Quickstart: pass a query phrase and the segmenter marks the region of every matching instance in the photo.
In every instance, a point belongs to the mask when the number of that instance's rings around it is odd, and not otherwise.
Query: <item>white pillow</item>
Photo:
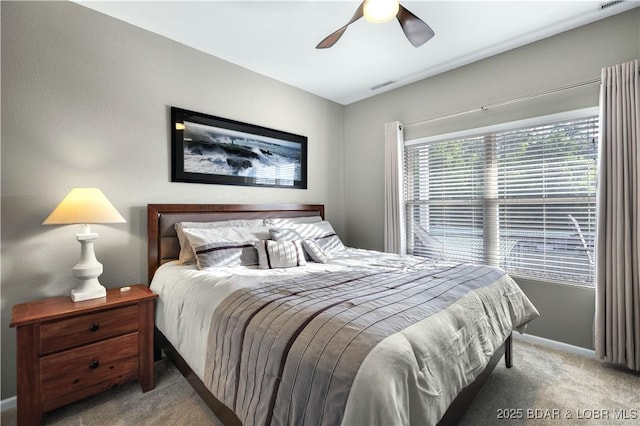
[[[307,223],[315,223],[320,222],[323,220],[321,216],[307,216],[305,217],[277,218],[268,218],[264,219],[264,225],[269,226],[276,227],[280,227],[287,226],[292,224]]]
[[[311,239],[302,241],[302,246],[306,254],[308,254],[311,259],[315,262],[320,263],[327,263],[328,257],[324,252],[317,242]]]
[[[263,225],[263,219],[236,219],[238,220],[233,220],[210,222],[179,222],[174,225],[179,242],[180,248],[179,263],[184,264],[192,264],[196,263],[196,259],[190,244],[187,239],[182,230],[185,228],[199,228],[212,229],[224,227],[254,227]]]
[[[345,247],[335,232],[330,223],[326,221],[312,223],[291,224],[285,228],[270,228],[270,237],[275,241],[300,239],[305,240],[311,240],[315,241],[326,255],[330,255],[334,253],[345,249]]]
[[[289,228],[270,228],[269,232],[270,238],[275,241],[288,241],[299,240],[303,239],[302,235],[297,231],[293,229]]]
[[[212,229],[194,228],[182,228],[195,254],[196,262],[200,269],[219,266],[258,265],[258,257],[254,242],[268,238],[269,232],[267,227],[240,227],[236,228],[216,228]]]
[[[290,241],[283,241],[263,240],[255,243],[257,249],[260,269],[269,269],[294,267],[307,265],[300,240]]]

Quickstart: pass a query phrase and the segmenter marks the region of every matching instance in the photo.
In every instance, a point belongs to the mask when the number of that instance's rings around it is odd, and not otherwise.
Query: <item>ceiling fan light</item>
[[[382,23],[390,20],[397,15],[399,8],[399,1],[395,0],[365,0],[363,8],[363,13],[366,20],[373,23]]]

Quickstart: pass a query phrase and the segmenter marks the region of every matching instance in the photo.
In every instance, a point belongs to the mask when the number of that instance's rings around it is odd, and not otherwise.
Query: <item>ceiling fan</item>
[[[425,43],[433,37],[435,33],[427,24],[404,7],[400,5],[398,0],[363,0],[349,21],[345,25],[329,35],[316,46],[317,49],[324,49],[332,47],[340,38],[346,30],[348,26],[364,16],[369,22],[379,23],[389,21],[395,16],[408,40],[414,47],[418,47]]]

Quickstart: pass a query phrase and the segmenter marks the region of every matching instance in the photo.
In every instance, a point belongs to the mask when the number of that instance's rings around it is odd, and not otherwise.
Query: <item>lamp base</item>
[[[98,238],[98,234],[92,233],[86,228],[84,233],[75,235],[81,246],[81,256],[79,261],[72,269],[73,275],[80,283],[75,289],[71,291],[71,298],[73,302],[77,302],[97,298],[106,297],[106,290],[97,279],[103,273],[103,265],[96,260],[93,242]]]
[[[73,302],[78,302],[97,298],[106,297],[106,290],[101,284],[99,288],[92,288],[87,290],[83,289],[75,289],[71,290],[71,298]]]

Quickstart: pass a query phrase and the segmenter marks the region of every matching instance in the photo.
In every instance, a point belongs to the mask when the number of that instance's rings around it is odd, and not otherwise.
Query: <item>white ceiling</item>
[[[640,0],[627,0],[603,9],[599,6],[609,1],[400,1],[404,6],[431,26],[436,36],[420,48],[414,48],[406,39],[396,19],[382,24],[371,24],[363,18],[351,25],[332,49],[316,50],[315,45],[326,36],[346,23],[359,5],[359,1],[235,1],[110,1],[106,2],[78,1],[83,5],[285,83],[345,105],[579,26],[640,6]],[[390,81],[394,83],[375,90],[371,88]]]

